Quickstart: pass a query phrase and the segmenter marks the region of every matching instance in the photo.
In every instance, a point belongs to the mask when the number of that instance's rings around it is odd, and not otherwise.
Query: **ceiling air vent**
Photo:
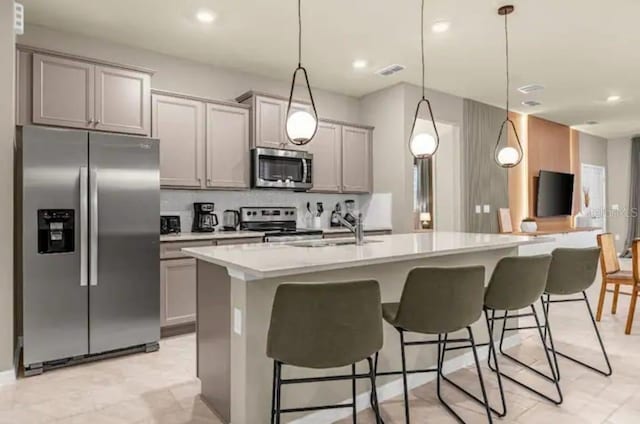
[[[543,103],[533,100],[522,101],[522,105],[530,107],[534,107],[539,106]]]
[[[530,84],[518,88],[518,92],[519,91],[524,94],[527,94],[535,92],[544,90],[544,86],[537,84]]]
[[[586,125],[596,125],[600,122],[593,120],[588,120],[587,122],[586,120]]]
[[[375,72],[377,75],[386,76],[384,77],[389,76],[397,73],[405,69],[406,69],[406,67],[402,65],[398,64],[393,64],[388,66],[387,66]]]
[[[24,7],[22,4],[15,2],[14,5],[14,32],[18,35],[24,34]]]

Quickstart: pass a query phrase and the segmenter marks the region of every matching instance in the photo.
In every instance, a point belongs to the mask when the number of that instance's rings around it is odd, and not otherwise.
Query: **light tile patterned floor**
[[[160,351],[148,354],[140,354],[48,372],[38,377],[19,380],[16,384],[0,387],[0,424],[38,424],[42,423],[81,424],[162,423],[170,424],[201,423],[220,424],[217,419],[198,398],[199,384],[195,376],[195,336],[189,335],[162,340]],[[562,379],[565,401],[562,406],[556,407],[506,381],[509,410],[509,417],[495,422],[527,424],[575,423],[640,424],[640,311],[632,336],[623,335],[629,297],[621,297],[618,315],[612,316],[608,309],[600,326],[615,370],[611,378],[602,377],[561,359]],[[552,312],[555,339],[564,352],[577,354],[588,360],[600,361],[588,320],[580,304],[557,304]],[[434,383],[413,390],[410,403],[413,423],[451,423],[455,422],[437,402]],[[446,388],[445,395],[468,423],[486,423],[486,418],[479,407],[452,389]],[[384,402],[382,409],[386,424],[404,423],[402,397]],[[540,364],[544,353],[529,336],[512,353],[522,355],[530,364]],[[470,387],[477,387],[475,374],[468,368],[453,374],[452,378]],[[502,361],[504,368],[517,373],[520,378],[535,384],[540,381]],[[493,376],[485,369],[485,376],[494,404],[498,399]],[[358,423],[373,423],[371,413],[366,411],[358,416]],[[590,292],[594,305],[598,286],[597,282]]]

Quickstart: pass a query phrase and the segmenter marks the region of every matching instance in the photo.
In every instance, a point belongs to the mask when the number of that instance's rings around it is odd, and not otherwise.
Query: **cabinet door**
[[[153,94],[152,99],[152,136],[160,140],[160,180],[162,186],[187,187],[199,188],[203,186],[204,178],[205,111],[205,104],[197,101],[169,96]]]
[[[207,104],[206,163],[206,186],[212,188],[244,189],[249,188],[250,178],[249,129],[249,110],[226,105]]]
[[[342,139],[342,126],[320,121],[317,133],[313,140],[305,146],[309,152],[313,154],[312,170],[313,192],[341,192],[341,175],[342,169],[341,165],[342,155],[341,149]]]
[[[342,126],[342,188],[344,193],[365,193],[371,191],[371,162],[370,131],[366,129],[346,126]]]
[[[283,138],[285,129],[284,124],[284,118],[286,111],[286,102],[281,100],[263,97],[256,97],[255,102],[255,143],[256,147],[274,148],[277,149],[282,148],[285,140]]]
[[[96,110],[95,129],[117,132],[146,135],[150,134],[150,74],[109,67],[95,66],[95,84]]]
[[[160,261],[161,295],[161,326],[163,327],[180,324],[195,322],[196,318],[196,260],[191,258],[189,259],[179,259]]]
[[[71,60],[47,55],[33,54],[33,123],[78,128],[91,128],[94,121],[94,65],[79,61]]]

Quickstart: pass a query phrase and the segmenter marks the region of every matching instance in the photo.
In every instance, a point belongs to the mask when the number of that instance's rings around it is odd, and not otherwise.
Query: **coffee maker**
[[[194,203],[194,212],[192,228],[192,232],[213,232],[218,224],[218,220],[217,216],[214,211],[214,203]]]

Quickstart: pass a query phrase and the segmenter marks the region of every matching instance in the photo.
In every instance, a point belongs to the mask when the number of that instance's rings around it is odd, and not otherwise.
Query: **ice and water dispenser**
[[[74,209],[38,209],[38,253],[45,254],[74,252]]]

